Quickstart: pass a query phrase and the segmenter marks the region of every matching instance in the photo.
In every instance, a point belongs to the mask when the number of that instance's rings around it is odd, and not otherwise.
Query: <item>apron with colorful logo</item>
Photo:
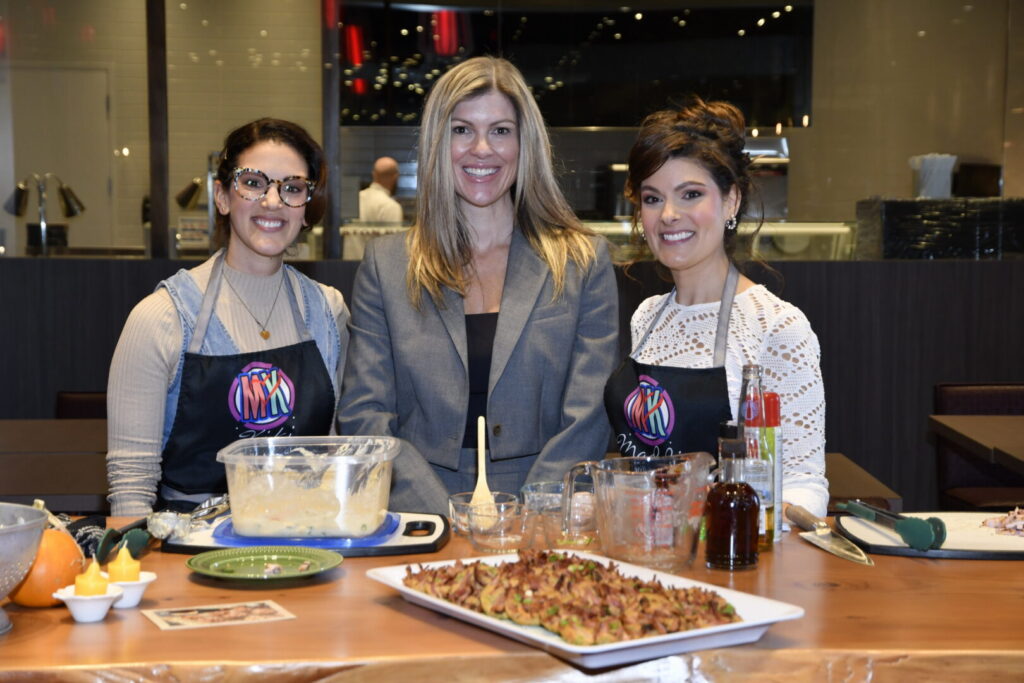
[[[166,487],[185,494],[226,492],[225,465],[216,461],[217,451],[236,440],[245,438],[328,434],[335,414],[335,394],[325,363],[300,313],[291,283],[285,285],[300,343],[262,351],[224,355],[203,355],[199,352],[213,313],[222,280],[222,255],[214,264],[194,332],[184,357],[176,415],[163,451],[161,491]]]
[[[696,369],[650,365],[638,362],[631,357],[639,351],[675,296],[675,289],[670,293],[633,350],[613,373],[605,385],[604,398],[617,449],[623,456],[660,456],[699,451],[717,453],[718,424],[732,419],[724,364],[730,313],[738,279],[738,271],[731,265],[723,291],[719,310],[712,367]]]

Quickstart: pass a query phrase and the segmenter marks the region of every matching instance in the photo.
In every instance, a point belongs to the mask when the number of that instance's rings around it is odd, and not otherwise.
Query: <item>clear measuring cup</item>
[[[695,558],[700,524],[707,492],[712,479],[711,470],[715,461],[709,453],[698,452],[664,457],[620,457],[577,464],[566,474],[564,492],[567,501],[577,488],[577,478],[588,475],[592,477],[596,501],[597,525],[603,553],[612,558],[675,573],[691,566]]]

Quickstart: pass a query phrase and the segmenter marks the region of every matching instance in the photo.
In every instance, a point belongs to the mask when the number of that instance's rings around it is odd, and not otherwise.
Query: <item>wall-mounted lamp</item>
[[[186,247],[190,249],[196,249],[199,242],[209,247],[213,235],[216,217],[216,206],[214,200],[216,170],[220,161],[220,152],[210,152],[207,159],[207,170],[204,178],[200,176],[193,177],[174,197],[175,202],[182,210],[189,211],[198,207],[205,191],[205,207],[207,215],[207,225],[205,231],[201,230],[194,217],[180,217],[179,222],[179,231],[176,236],[179,248]]]
[[[38,212],[40,233],[41,255],[46,256],[48,252],[46,211],[47,207],[47,182],[51,177],[58,182],[58,198],[63,215],[70,218],[78,215],[84,211],[85,207],[69,186],[65,185],[55,174],[47,172],[42,174],[32,174],[16,184],[15,189],[4,204],[4,210],[11,214],[19,217],[24,215],[27,208],[29,192],[29,181],[34,180],[36,184],[38,200]]]
[[[202,179],[199,177],[194,177],[175,197],[175,201],[178,206],[186,211],[195,208],[198,202],[202,186]]]

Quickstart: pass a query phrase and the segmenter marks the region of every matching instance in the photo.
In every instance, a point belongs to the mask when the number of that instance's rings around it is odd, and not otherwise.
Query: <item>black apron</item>
[[[289,303],[301,341],[292,345],[256,352],[211,356],[199,354],[218,296],[222,275],[223,253],[214,264],[191,342],[185,354],[175,420],[162,454],[161,491],[166,487],[185,494],[213,494],[227,492],[224,464],[215,461],[218,450],[241,438],[328,434],[335,414],[335,398],[331,381],[321,355],[300,313],[291,283],[285,282]],[[191,507],[171,500],[160,500],[165,505],[179,509]]]
[[[670,303],[675,297],[675,289],[670,293],[633,350],[613,373],[606,384],[604,392],[605,405],[613,430],[616,446],[621,454],[627,456],[662,456],[696,451],[717,452],[718,425],[731,419],[731,412],[726,374],[724,365],[729,319],[738,279],[737,269],[730,265],[719,309],[712,368],[697,369],[650,365],[638,362],[632,358],[642,346]]]

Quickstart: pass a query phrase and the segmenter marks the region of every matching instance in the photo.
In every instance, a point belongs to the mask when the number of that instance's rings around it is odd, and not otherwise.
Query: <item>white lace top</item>
[[[779,393],[782,411],[783,447],[783,501],[801,505],[820,517],[825,517],[828,499],[828,486],[824,471],[825,405],[818,340],[804,314],[796,307],[780,299],[759,284],[735,295],[730,318],[725,363],[731,411],[735,420],[742,379],[742,365],[756,363],[762,367],[763,390]],[[646,364],[691,368],[712,367],[719,301],[685,306],[672,300],[642,347],[631,355],[638,361]],[[641,303],[631,319],[632,342],[636,345],[670,293],[649,298]]]

